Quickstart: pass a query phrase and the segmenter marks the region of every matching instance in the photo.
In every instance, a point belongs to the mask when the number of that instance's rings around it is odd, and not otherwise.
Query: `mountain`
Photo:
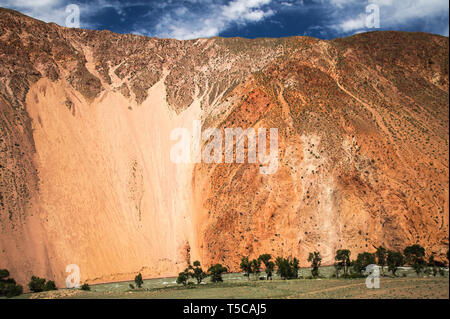
[[[183,41],[60,27],[33,19],[8,9],[0,9],[0,268],[7,268],[19,282],[26,283],[32,274],[54,279],[59,287],[65,284],[67,264],[78,264],[82,281],[92,283],[133,279],[138,271],[146,278],[174,275],[186,267],[186,261],[200,260],[204,267],[219,262],[238,272],[242,255],[253,258],[263,253],[287,257],[298,257],[304,267],[309,251],[320,251],[324,265],[333,263],[335,250],[349,248],[354,259],[359,252],[372,251],[380,245],[397,251],[417,242],[443,260],[449,246],[449,63],[449,38],[425,33],[371,32],[328,41],[305,37],[270,39],[214,38]],[[278,169],[272,174],[260,174],[261,163],[173,163],[170,153],[176,141],[170,139],[175,128],[192,129],[195,120],[200,120],[203,132],[208,128],[278,128]]]

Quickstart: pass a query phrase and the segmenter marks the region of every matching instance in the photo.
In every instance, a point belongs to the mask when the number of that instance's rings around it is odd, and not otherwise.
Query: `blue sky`
[[[80,9],[80,27],[90,29],[106,29],[120,33],[132,33],[155,37],[186,39],[217,36],[239,36],[248,38],[263,37],[279,37],[297,35],[306,35],[326,39],[346,36],[366,31],[383,30],[421,31],[449,36],[449,6],[447,0],[178,0],[160,1],[126,0],[122,1],[114,0],[0,0],[0,6],[14,9],[28,15],[47,22],[54,22],[65,27],[67,18],[66,7],[70,4],[76,4]],[[379,10],[379,27],[372,27],[377,10]]]

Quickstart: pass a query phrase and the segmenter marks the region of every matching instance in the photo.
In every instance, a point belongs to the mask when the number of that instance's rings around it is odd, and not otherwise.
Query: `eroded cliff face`
[[[299,257],[303,266],[310,251],[320,251],[326,264],[332,263],[336,249],[349,248],[353,256],[362,251],[373,251],[379,244],[395,250],[417,242],[442,258],[448,248],[448,140],[448,38],[420,33],[376,32],[330,41],[302,37],[251,40],[218,38],[181,41],[64,28],[32,19],[10,10],[0,9],[0,222],[0,268],[8,268],[17,280],[24,284],[32,274],[54,279],[60,287],[65,283],[67,264],[78,264],[81,269],[81,280],[90,283],[131,279],[140,271],[146,277],[174,275],[190,260],[198,259],[206,266],[219,261],[236,271],[243,255],[254,257],[262,253]],[[279,169],[272,175],[261,175],[258,164],[174,164],[170,158],[172,129],[182,127],[191,129],[194,120],[200,120],[203,128],[279,128]]]

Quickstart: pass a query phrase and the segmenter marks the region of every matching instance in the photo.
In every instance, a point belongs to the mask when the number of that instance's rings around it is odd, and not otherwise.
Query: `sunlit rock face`
[[[373,251],[379,244],[396,251],[417,242],[442,260],[448,248],[449,172],[448,38],[423,33],[375,32],[329,41],[303,37],[268,39],[217,38],[182,41],[64,28],[32,19],[10,10],[0,9],[0,268],[7,268],[19,282],[26,283],[31,275],[45,276],[64,286],[67,264],[78,264],[82,280],[91,283],[131,279],[140,271],[145,278],[174,275],[186,266],[187,261],[200,260],[206,267],[218,261],[236,272],[243,254],[253,258],[263,253],[286,257],[295,256],[305,266],[308,252],[321,251],[324,264],[331,264],[336,249],[349,248],[354,258],[361,251]],[[272,174],[261,174],[260,163],[213,163],[197,162],[177,164],[171,160],[171,132],[176,128],[192,129],[194,121],[200,121],[202,130],[209,128],[278,129],[278,169]]]

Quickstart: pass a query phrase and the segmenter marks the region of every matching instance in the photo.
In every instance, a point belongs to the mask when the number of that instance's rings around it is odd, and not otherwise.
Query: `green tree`
[[[227,268],[221,265],[221,264],[217,264],[212,266],[208,269],[208,272],[211,277],[211,281],[214,282],[221,282],[223,281],[222,276],[223,273],[227,272]]]
[[[376,263],[374,254],[366,252],[365,252],[358,254],[357,258],[353,265],[353,268],[356,273],[361,274],[363,270],[365,270],[368,265]]]
[[[292,262],[288,259],[281,257],[277,257],[275,264],[276,264],[277,268],[277,274],[283,279],[294,279],[298,277],[298,275],[299,263],[297,258],[293,258]]]
[[[277,267],[277,274],[283,279],[289,279],[291,275],[291,269],[290,265],[289,260],[282,257],[277,257],[275,263]]]
[[[340,271],[341,271],[343,267],[342,268],[342,263],[340,262],[335,261],[333,265],[335,269],[335,274],[336,278],[339,278]]]
[[[140,288],[142,287],[143,281],[142,275],[140,272],[135,278],[134,280],[137,287]]]
[[[382,276],[384,276],[384,266],[386,266],[387,252],[387,251],[384,247],[380,246],[377,249],[375,254],[377,259],[377,264],[382,267],[381,268],[382,272]]]
[[[3,280],[7,278],[7,276],[8,278],[10,274],[8,270],[6,269],[0,269],[0,280]]]
[[[265,266],[265,271],[267,275],[267,280],[272,280],[273,272],[274,272],[275,264],[273,261],[269,261]]]
[[[249,280],[250,279],[250,275],[252,272],[252,265],[248,258],[249,257],[243,256],[241,260],[240,267],[244,273],[244,276],[247,276]]]
[[[271,261],[271,257],[272,258],[270,254],[261,254],[258,259],[263,262],[263,263],[265,267],[265,271],[267,276],[267,280],[272,280],[272,275],[275,267],[275,263]]]
[[[30,290],[33,292],[41,292],[44,290],[46,279],[37,277],[36,276],[32,276],[30,281],[28,285]]]
[[[432,272],[434,277],[436,277],[436,276],[438,272],[437,262],[435,261],[434,254],[433,254],[429,256],[428,265],[428,266],[432,268]]]
[[[44,286],[43,290],[46,291],[57,290],[57,288],[55,282],[50,280],[51,281],[47,281]]]
[[[84,283],[80,288],[81,290],[86,291],[90,291],[91,289],[88,283]],[[133,288],[134,290],[134,285]]]
[[[199,261],[194,261],[193,266],[194,266],[193,269],[192,277],[196,279],[197,280],[197,284],[199,284],[201,283],[203,279],[207,277],[207,275],[202,269]]]
[[[7,269],[1,269],[0,272],[0,296],[7,296],[5,297],[10,298],[16,296],[17,296],[23,293],[23,289],[21,285],[17,285],[15,280],[12,278],[7,278],[11,275]]]
[[[291,263],[292,271],[292,279],[297,279],[298,277],[298,272],[300,267],[299,266],[299,261],[298,259],[294,257]]]
[[[271,259],[272,258],[270,254],[263,254],[259,256],[258,259],[263,263],[264,263],[265,266]]]
[[[404,249],[404,254],[406,261],[407,264],[411,265],[414,269],[417,275],[418,275],[422,272],[425,267],[426,263],[424,259],[425,255],[425,249],[421,246],[417,244],[416,244],[409,246]]]
[[[389,250],[387,254],[387,263],[389,271],[392,271],[393,275],[397,277],[396,272],[398,269],[400,267],[404,265],[404,257],[402,253],[400,252],[396,252]]]
[[[18,285],[14,283],[15,284],[9,284],[8,289],[6,295],[7,298],[10,298],[21,295],[23,293],[23,289],[21,285]]]
[[[186,269],[185,271],[179,273],[179,274],[176,281],[178,285],[179,284],[183,284],[185,286],[187,284],[188,280],[189,277],[187,271],[186,273]]]
[[[322,258],[319,252],[311,252],[313,253],[309,253],[308,262],[312,263],[311,264],[312,269],[311,272],[313,277],[316,278],[319,276],[319,268],[321,264]]]
[[[251,262],[251,270],[255,277],[258,278],[261,271],[260,269],[261,267],[261,260],[257,259],[253,259]]]
[[[338,265],[337,269],[343,269],[344,271],[344,275],[347,275],[349,266],[350,266],[350,257],[351,253],[350,250],[346,249],[339,249],[341,250],[337,250],[335,258],[335,260]]]

